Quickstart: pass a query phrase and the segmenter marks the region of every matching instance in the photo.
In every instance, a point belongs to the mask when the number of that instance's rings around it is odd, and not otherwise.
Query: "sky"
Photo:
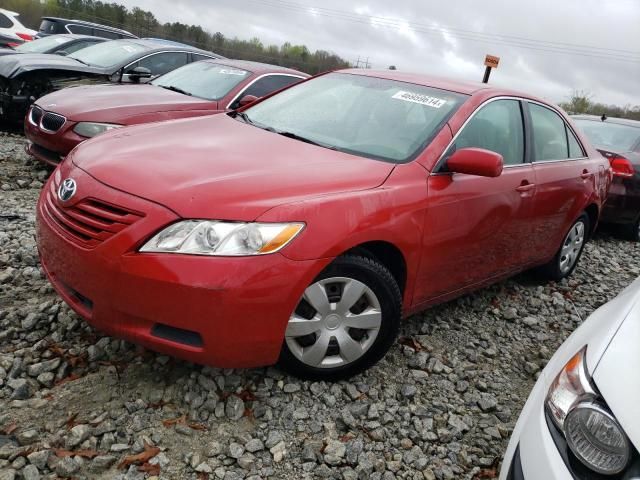
[[[565,101],[574,89],[591,93],[593,101],[621,105],[640,105],[640,0],[357,0],[353,1],[321,0],[116,0],[120,4],[152,11],[160,22],[179,22],[199,25],[211,32],[219,31],[228,36],[246,39],[257,37],[265,44],[302,43],[312,50],[329,50],[354,63],[368,58],[371,68],[378,69],[394,65],[400,70],[478,81],[483,78],[485,53],[500,56],[499,67],[491,73],[490,83],[527,92],[555,102]]]

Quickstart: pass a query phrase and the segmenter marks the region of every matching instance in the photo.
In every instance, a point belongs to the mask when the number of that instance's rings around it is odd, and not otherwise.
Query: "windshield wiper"
[[[252,120],[246,113],[242,112],[234,111],[236,112],[232,112],[234,118],[240,117],[238,118],[242,119],[245,123],[252,125],[256,125],[255,124]]]
[[[297,140],[307,143],[325,148],[332,150],[338,150],[338,148],[332,145],[316,141],[289,131],[281,131],[270,128],[269,130],[280,135]]]
[[[160,85],[163,88],[179,93],[190,96],[192,96],[192,94],[178,87],[171,85],[170,86]]]

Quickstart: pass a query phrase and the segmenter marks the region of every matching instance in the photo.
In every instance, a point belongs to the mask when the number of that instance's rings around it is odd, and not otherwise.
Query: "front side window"
[[[149,49],[138,43],[127,41],[113,41],[111,42],[103,42],[86,48],[69,55],[70,58],[74,58],[89,65],[105,68],[116,66],[125,62],[132,57]]]
[[[524,128],[520,102],[514,99],[494,100],[480,109],[465,126],[447,152],[444,157],[447,158],[458,149],[471,147],[489,150],[500,154],[503,158],[504,165],[516,165],[524,163]]]
[[[251,73],[245,70],[205,61],[206,62],[195,62],[172,71],[152,81],[152,85],[168,88],[173,87],[188,93],[188,94],[208,100],[220,100],[239,84],[249,77]]]
[[[395,163],[403,163],[412,160],[434,137],[450,117],[466,99],[466,95],[410,83],[346,73],[331,73],[294,86],[249,108],[244,112],[256,126],[290,134],[348,153]]]
[[[606,121],[581,119],[574,119],[575,123],[584,133],[592,144],[596,146],[621,152],[630,151],[636,146],[640,149],[640,123],[636,126],[612,123]]]
[[[153,76],[162,75],[187,64],[188,58],[188,54],[184,52],[166,52],[152,55],[149,56],[140,60],[136,65],[150,70]]]
[[[533,140],[533,161],[540,161],[563,160],[570,158],[566,126],[564,121],[557,113],[550,109],[537,104],[529,103],[529,109],[531,117]]]
[[[238,108],[240,100],[245,96],[252,95],[259,98],[298,82],[302,80],[301,78],[287,75],[269,75],[259,79],[238,96],[238,97],[230,107],[232,109]]]
[[[70,33],[76,34],[87,35],[93,35],[92,28],[87,26],[81,25],[71,24],[67,26],[67,28]]]

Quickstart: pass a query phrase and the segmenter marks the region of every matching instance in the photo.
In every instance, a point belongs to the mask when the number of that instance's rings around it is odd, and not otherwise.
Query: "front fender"
[[[316,197],[308,200],[277,206],[260,216],[257,221],[276,222],[304,221],[306,226],[302,233],[289,245],[282,250],[282,254],[293,260],[309,260],[321,258],[334,258],[351,249],[366,242],[379,241],[387,242],[398,248],[404,257],[407,268],[407,281],[405,293],[410,296],[420,262],[424,223],[427,201],[427,172],[418,163],[414,162],[396,167],[382,186],[373,189]]]

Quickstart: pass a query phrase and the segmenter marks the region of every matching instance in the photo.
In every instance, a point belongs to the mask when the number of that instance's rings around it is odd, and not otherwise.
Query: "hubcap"
[[[314,283],[306,289],[296,309],[290,318],[285,334],[285,341],[292,354],[304,364],[318,368],[330,368],[345,365],[357,360],[370,348],[377,336],[381,325],[382,315],[378,299],[373,291],[361,281],[343,277],[331,277]]]
[[[559,266],[562,273],[567,273],[575,264],[584,242],[585,224],[581,221],[576,222],[568,233],[566,237],[561,250]]]

